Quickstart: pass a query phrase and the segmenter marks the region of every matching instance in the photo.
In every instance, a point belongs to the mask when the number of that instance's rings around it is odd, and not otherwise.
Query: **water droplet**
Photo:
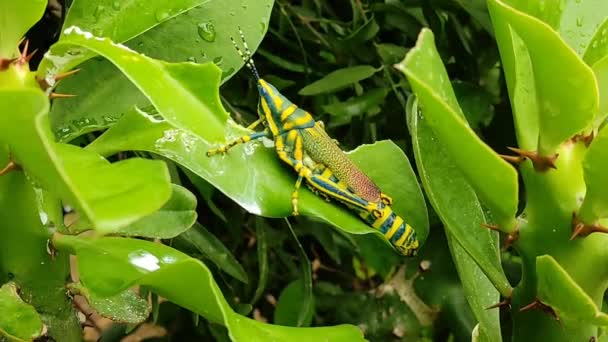
[[[204,50],[201,50],[200,52],[202,57],[205,58],[207,58],[207,56]]]
[[[187,60],[190,62],[196,63],[197,61],[195,57],[193,56],[189,56]]]
[[[245,4],[244,3],[241,7],[246,10],[247,9],[247,5]]]
[[[265,22],[260,22],[260,27],[262,35],[263,34],[265,30],[266,26]]]
[[[235,16],[235,12],[230,12],[230,16]]]
[[[223,63],[223,57],[220,56],[215,58],[214,57],[213,61],[215,64],[219,66],[220,65]]]
[[[576,20],[576,25],[579,27],[581,27],[583,23],[583,19],[580,17],[579,16]]]
[[[198,35],[203,39],[208,42],[212,42],[215,41],[216,36],[216,32],[213,24],[209,22],[205,22],[203,23],[199,23],[197,27]]]
[[[169,17],[169,13],[167,11],[161,10],[157,10],[155,13],[155,17],[158,22],[160,22],[168,18]]]
[[[112,8],[117,11],[120,10],[121,5],[120,2],[121,1],[114,1],[112,5]]]

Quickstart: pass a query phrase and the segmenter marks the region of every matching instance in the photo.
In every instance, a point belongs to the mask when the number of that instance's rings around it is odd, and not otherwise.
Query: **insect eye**
[[[377,219],[381,218],[382,216],[382,212],[380,210],[376,209],[375,209],[373,210],[372,211],[372,215]]]

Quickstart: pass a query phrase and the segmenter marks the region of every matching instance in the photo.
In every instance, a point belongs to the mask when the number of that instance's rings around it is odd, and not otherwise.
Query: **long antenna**
[[[233,37],[230,38],[236,50],[242,59],[245,63],[245,64],[252,73],[257,83],[260,79],[256,66],[255,65],[252,56],[251,51],[250,51],[244,35],[240,27],[238,27],[240,37],[244,48],[245,53],[239,47]]]

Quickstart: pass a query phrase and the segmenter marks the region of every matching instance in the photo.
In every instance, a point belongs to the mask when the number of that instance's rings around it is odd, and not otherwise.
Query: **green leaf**
[[[41,336],[44,329],[43,322],[33,306],[26,303],[20,298],[17,292],[17,288],[15,284],[11,282],[3,285],[0,289],[0,310],[3,314],[0,317],[0,335],[4,336],[16,341],[30,341]]]
[[[551,306],[560,318],[567,322],[577,322],[602,326],[608,325],[608,314],[601,312],[594,302],[585,292],[570,276],[552,256],[548,255],[544,255],[536,257],[536,266],[538,278],[538,298],[544,304]]]
[[[467,123],[457,101],[452,88],[450,87],[447,74],[435,47],[433,35],[430,30],[426,29],[420,34],[417,44],[400,64],[396,65],[408,78],[423,108],[426,121],[449,154],[451,159],[456,165],[487,207],[491,210],[494,217],[499,226],[507,232],[515,228],[515,216],[517,208],[518,195],[517,175],[513,167],[503,160],[474,133]]]
[[[608,177],[606,177],[606,171],[608,167],[608,130],[604,127],[594,139],[590,145],[583,161],[584,176],[586,187],[585,197],[579,211],[579,218],[584,222],[590,224],[596,223],[597,219],[608,217],[608,193],[605,192],[608,187]]]
[[[498,297],[492,285],[505,297],[509,297],[512,289],[502,269],[498,252],[497,233],[481,227],[485,220],[483,210],[473,189],[448,153],[448,149],[436,138],[427,118],[421,117],[413,101],[408,116],[414,152],[419,173],[427,195],[433,207],[443,222],[451,250],[471,307],[477,318],[488,332],[497,331],[497,317],[494,312],[485,310],[485,308],[497,302]],[[463,254],[462,250],[466,251],[467,255]]]
[[[268,247],[267,231],[268,227],[265,222],[261,217],[257,217],[255,222],[256,232],[256,236],[258,268],[258,283],[254,294],[250,304],[254,305],[260,299],[266,289],[269,276]]]
[[[488,13],[486,1],[484,0],[456,0],[457,3],[475,19],[479,22],[479,23],[488,33],[493,34],[493,29],[491,21]]]
[[[46,326],[48,336],[53,339],[73,342],[82,341],[82,329],[77,319],[73,304],[66,296],[64,286],[70,272],[68,255],[62,254],[51,257],[47,251],[49,235],[49,226],[43,225],[42,221],[46,221],[46,216],[39,206],[39,191],[33,188],[30,181],[24,172],[16,170],[0,176],[0,221],[2,225],[0,232],[0,278],[5,279],[9,274],[19,289],[21,297],[36,308]],[[4,145],[0,143],[0,165],[6,165],[9,157]],[[0,321],[11,318],[0,314]],[[5,310],[0,309],[0,313],[5,313]]]
[[[144,286],[173,302],[202,316],[212,322],[226,326],[233,341],[308,341],[313,340],[350,341],[364,341],[361,333],[356,327],[347,325],[318,328],[300,328],[276,326],[256,321],[235,313],[224,298],[220,289],[213,279],[211,273],[204,264],[170,247],[146,241],[123,238],[110,238],[90,239],[82,237],[55,235],[52,240],[59,249],[70,250],[78,256],[78,268],[82,283],[89,291],[108,296],[119,293],[134,285]]]
[[[199,63],[215,61],[222,70],[222,78],[225,82],[241,68],[243,62],[229,39],[232,35],[239,41],[238,27],[242,29],[252,52],[256,49],[265,34],[273,2],[272,0],[255,1],[251,0],[223,0],[191,1],[181,0],[177,2],[155,1],[151,3],[147,1],[120,1],[120,13],[132,19],[122,22],[113,22],[111,27],[120,27],[121,36],[113,40],[117,42],[126,41],[128,47],[153,58],[174,62],[195,61]],[[52,129],[64,141],[90,131],[102,129],[111,125],[121,116],[135,105],[144,107],[149,105],[150,99],[135,86],[111,63],[105,60],[91,59],[78,67],[82,69],[78,74],[64,80],[58,85],[57,92],[79,95],[66,101],[57,101],[53,105],[51,116]],[[125,37],[123,33],[133,29],[123,26],[142,25],[148,22],[150,14],[155,21],[156,12],[158,7],[158,12],[170,14],[159,24],[151,23],[155,27],[147,27],[136,37]],[[84,22],[94,16],[95,9],[87,9],[81,13],[84,17],[72,23],[97,36],[99,32]],[[51,62],[60,59],[64,49],[54,46],[49,54],[45,55],[46,63],[52,68]],[[209,30],[214,29],[215,35],[213,41],[204,40],[199,33],[199,24]],[[106,0],[110,5],[102,4],[104,13],[112,14],[114,1]],[[61,67],[56,66],[58,72],[79,61],[81,56],[72,56],[75,60]],[[116,16],[102,14],[103,20],[119,20]],[[197,3],[203,4],[186,12],[177,9],[188,8]],[[70,53],[75,54],[82,51],[78,48],[72,48]],[[128,11],[136,11],[138,15],[127,15]],[[140,6],[145,6],[145,15],[141,15],[142,10]],[[115,37],[111,34],[104,31],[104,36]],[[47,72],[43,70],[39,74],[45,77]],[[65,33],[59,43],[68,37]],[[83,84],[96,86],[83,88]],[[239,18],[239,23],[235,25],[235,18]]]
[[[488,4],[495,24],[505,31],[508,27],[519,36],[527,47],[531,62],[535,82],[540,126],[538,148],[541,155],[548,155],[554,152],[561,143],[584,130],[589,129],[593,119],[599,109],[598,92],[593,71],[581,59],[560,37],[551,27],[541,21],[517,11],[498,0],[491,0]],[[511,42],[500,41],[501,35],[496,34],[499,39],[499,47],[503,55],[514,53],[509,49]]]
[[[196,208],[197,201],[195,196],[185,188],[172,183],[172,191],[171,198],[166,202],[164,206],[157,211],[123,228],[116,230],[115,233],[124,236],[135,236],[162,239],[167,239],[172,238],[182,233],[190,228],[195,222],[197,217]]]
[[[160,121],[139,110],[131,111],[109,130],[87,148],[107,156],[121,151],[138,150],[158,153],[180,164],[215,186],[251,213],[273,217],[286,217],[292,212],[290,198],[295,178],[281,164],[275,152],[260,147],[260,142],[236,148],[227,156],[206,157],[206,152],[217,144],[249,132],[229,121],[219,99],[219,70],[212,64],[197,65],[190,63],[171,64],[157,61],[120,47],[106,39],[88,39],[86,34],[74,29],[60,44],[85,46],[101,54],[117,65],[151,101],[166,121]],[[403,173],[409,163],[403,153],[393,144],[384,142],[378,144],[378,150],[367,150],[351,154],[358,166],[394,199],[396,212],[404,217],[414,216],[419,218],[427,213],[418,213],[422,206],[411,201],[411,193],[420,191],[412,171]],[[382,235],[366,225],[352,213],[340,205],[326,202],[307,191],[302,191],[300,203],[303,215],[316,216],[350,233],[361,234],[374,232],[378,236]],[[409,221],[421,226],[417,228],[423,242],[429,229],[426,220],[415,219]],[[390,160],[395,168],[377,168],[378,162]],[[417,212],[409,211],[414,207]]]
[[[493,119],[494,115],[493,97],[489,92],[478,85],[468,82],[456,81],[452,83],[455,94],[462,109],[467,121],[473,130],[478,130],[487,127]]]
[[[246,272],[228,248],[216,237],[204,227],[198,223],[195,223],[194,227],[182,233],[178,238],[192,245],[207,259],[214,263],[218,268],[242,282],[244,283],[248,283],[248,277]]]
[[[376,89],[366,90],[364,94],[360,96],[353,97],[343,102],[335,102],[322,106],[323,110],[333,116],[328,126],[333,127],[348,124],[350,123],[353,117],[361,116],[367,113],[373,112],[377,113],[380,109],[380,105],[384,103],[384,100],[389,91],[389,88],[374,88]]]
[[[604,57],[608,55],[608,18],[607,16],[600,26],[598,26],[596,31],[591,40],[589,45],[584,53],[584,60],[588,65],[592,66],[598,61]]]
[[[330,93],[342,89],[354,83],[361,81],[370,77],[378,71],[378,70],[371,66],[367,65],[361,65],[357,66],[349,67],[336,70],[326,75],[322,78],[306,86],[299,91],[298,94],[306,96],[319,95],[317,94]]]
[[[312,322],[314,310],[314,304],[311,310],[304,310],[307,314],[302,321],[300,315],[304,304],[303,301],[306,297],[309,301],[310,299],[305,290],[304,282],[300,279],[298,279],[290,283],[284,288],[279,296],[274,313],[273,323],[278,325],[293,326],[309,326]]]
[[[295,180],[295,175],[290,174],[281,164],[274,150],[266,149],[259,142],[236,148],[226,156],[209,158],[204,153],[214,146],[201,138],[171,126],[166,122],[154,122],[142,111],[132,111],[122,118],[118,123],[87,147],[103,155],[109,155],[125,150],[142,150],[160,154],[181,164],[212,184],[251,213],[271,217],[285,217],[290,215],[292,210],[290,198]],[[354,162],[376,182],[394,201],[394,210],[412,224],[416,230],[420,241],[424,241],[428,233],[428,223],[420,189],[409,163],[403,152],[393,143],[385,141],[368,146],[361,147],[350,154]],[[356,234],[380,233],[370,228],[361,220],[342,206],[335,203],[328,203],[303,188],[300,194],[300,210],[302,215],[317,217],[349,233]],[[377,164],[389,159],[394,168],[376,168]],[[229,124],[233,132],[245,133],[245,131]],[[193,112],[185,111],[181,114],[188,115]],[[131,134],[129,139],[123,139],[127,134]]]
[[[15,57],[18,51],[17,48],[20,41],[25,34],[42,16],[45,10],[47,4],[47,0],[32,0],[28,1],[2,1],[0,4],[0,59],[9,59]]]
[[[124,42],[136,37],[170,19],[182,16],[189,10],[208,1],[205,0],[179,0],[167,2],[160,0],[147,1],[143,0],[120,1],[108,0],[94,1],[76,0],[71,4],[63,25],[63,29],[76,26],[99,37],[107,37],[116,42]],[[91,52],[87,52],[72,61],[69,68],[79,64],[95,55]],[[61,40],[66,32],[61,33]],[[48,65],[43,64],[42,70]]]
[[[171,191],[167,169],[162,161],[138,159],[130,159],[112,164],[98,155],[75,146],[55,143],[48,128],[48,99],[40,89],[0,91],[0,111],[12,114],[0,116],[0,141],[10,146],[11,152],[19,165],[42,186],[77,208],[79,213],[92,223],[94,229],[107,233],[131,223],[159,209],[168,199]]]
[[[71,292],[84,296],[87,300],[89,305],[99,314],[116,322],[132,324],[139,324],[146,320],[150,314],[152,308],[148,301],[129,289],[112,296],[106,297],[99,296],[94,292],[90,291],[79,283],[75,283],[68,286]]]
[[[405,56],[408,50],[407,48],[402,47],[398,45],[387,43],[381,44],[375,44],[376,49],[378,54],[382,60],[385,65],[392,65],[402,60]]]
[[[595,63],[592,67],[595,75],[598,86],[600,97],[599,108],[598,113],[594,121],[594,128],[599,128],[604,122],[604,121],[608,115],[608,55]]]

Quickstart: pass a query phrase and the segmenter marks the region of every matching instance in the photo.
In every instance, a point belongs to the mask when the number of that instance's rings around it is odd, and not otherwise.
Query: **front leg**
[[[271,137],[270,131],[265,130],[261,132],[256,132],[251,134],[240,137],[231,141],[227,144],[223,145],[218,148],[207,151],[206,155],[209,157],[216,154],[223,154],[227,153],[229,149],[239,144],[247,143],[247,142],[264,137]]]
[[[280,159],[292,167],[298,174],[298,178],[296,182],[294,190],[291,197],[293,212],[294,217],[299,214],[298,208],[299,194],[299,190],[303,178],[308,178],[312,175],[312,171],[304,165],[303,160],[304,151],[303,150],[302,141],[297,130],[290,130],[287,134],[276,137],[275,142],[276,151]]]

